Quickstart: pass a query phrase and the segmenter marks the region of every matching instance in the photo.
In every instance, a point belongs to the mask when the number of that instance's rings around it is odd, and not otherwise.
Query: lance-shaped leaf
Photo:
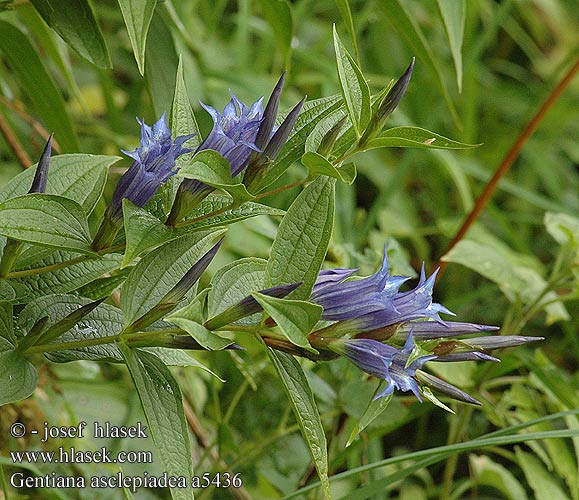
[[[136,349],[132,349],[121,343],[119,347],[125,360],[141,402],[149,428],[158,451],[163,468],[171,476],[193,477],[193,468],[189,438],[189,432],[184,413],[180,388],[165,364],[153,354]],[[192,488],[173,488],[171,493],[174,500],[193,500],[194,496]]]
[[[221,350],[232,344],[232,341],[224,338],[214,333],[201,324],[202,318],[201,304],[197,300],[193,300],[190,304],[179,310],[174,312],[166,317],[165,321],[173,323],[188,333],[200,344],[205,348],[209,350]]]
[[[307,339],[307,336],[321,317],[323,309],[321,306],[309,302],[298,300],[281,299],[257,293],[253,293],[252,295],[258,303],[262,306],[264,310],[276,323],[284,335],[289,341],[298,346],[317,353],[317,351],[311,347]]]
[[[321,175],[305,189],[293,202],[279,226],[277,236],[272,247],[266,270],[266,286],[273,286],[278,284],[304,281],[303,285],[292,294],[293,299],[307,299],[317,278],[318,273],[326,254],[333,224],[334,210],[334,196],[335,180]]]
[[[52,157],[50,161],[50,175],[47,181],[46,191],[74,200],[81,205],[86,214],[90,214],[101,196],[107,177],[107,171],[109,167],[120,159],[120,157],[112,156],[81,154],[65,154]],[[22,195],[26,194],[29,190],[36,172],[33,166],[10,180],[0,193],[0,202]]]
[[[367,126],[370,120],[370,93],[368,85],[360,69],[341,41],[334,26],[334,45],[340,84],[345,103],[357,137],[361,137]]]
[[[3,389],[0,392],[0,406],[21,400],[31,395],[37,385],[38,379],[38,374],[35,367],[17,350],[8,350],[0,353],[0,385]]]
[[[34,343],[39,344],[51,342],[72,328],[77,324],[92,311],[102,303],[105,299],[101,299],[82,306],[69,314],[64,318],[41,333],[38,338]]]
[[[216,240],[224,233],[224,230],[212,232],[203,232],[188,234],[177,239],[169,242],[146,255],[133,269],[123,286],[121,296],[121,308],[125,316],[126,326],[130,325],[150,310],[162,300],[205,253],[214,245]]]
[[[156,4],[156,0],[147,0],[143,1],[131,0],[119,0],[119,4],[125,23],[135,58],[141,75],[144,75],[145,61],[145,50],[148,31],[153,15]]]
[[[341,96],[331,96],[304,103],[302,110],[297,120],[293,130],[278,157],[269,167],[265,175],[255,192],[261,191],[271,184],[284,173],[289,166],[300,158],[304,151],[305,142],[308,136],[312,133],[318,122],[334,111],[343,106],[343,101]]]
[[[301,430],[303,436],[321,481],[322,487],[326,500],[332,500],[328,474],[328,466],[327,443],[323,427],[313,394],[303,370],[297,360],[291,355],[268,348],[268,354],[282,382]]]
[[[212,248],[201,257],[166,295],[153,307],[139,318],[134,321],[125,329],[125,333],[132,331],[142,330],[164,316],[175,308],[193,286],[197,282],[216,254],[221,245],[223,238],[221,238]]]
[[[194,179],[210,186],[223,190],[232,196],[236,201],[241,202],[250,200],[255,197],[249,193],[244,185],[233,180],[231,173],[231,169],[228,161],[215,151],[210,149],[200,151],[194,156],[191,163],[181,169],[178,175],[188,178]]]
[[[238,320],[264,310],[262,306],[252,295],[248,295],[236,304],[228,308],[224,311],[206,321],[203,325],[210,330],[215,330],[229,324],[233,323]],[[300,283],[293,283],[295,284],[282,285],[262,290],[257,293],[272,297],[281,298],[285,297],[302,284]]]
[[[28,193],[45,193],[50,161],[52,139],[52,133],[46,144],[40,159],[36,167],[33,181]],[[24,247],[24,243],[20,241],[8,238],[4,247],[0,264],[0,276],[4,277],[11,271],[16,261],[20,255]]]
[[[303,156],[301,161],[309,169],[310,175],[325,175],[339,180],[347,185],[351,185],[355,179],[357,174],[356,168],[353,163],[346,164],[339,168],[337,168],[319,153],[307,152]]]
[[[18,240],[45,246],[78,251],[88,254],[95,254],[90,247],[90,234],[86,218],[81,206],[74,201],[60,196],[34,193],[15,198],[9,199],[0,204],[0,234]]]
[[[393,394],[383,397],[375,397],[383,392],[386,384],[383,380],[381,382],[374,395],[374,398],[369,403],[363,414],[356,423],[349,436],[346,446],[350,446],[359,434],[371,423],[386,410],[393,398]]]
[[[100,68],[108,68],[112,66],[108,50],[105,41],[96,21],[90,3],[86,0],[76,0],[72,2],[68,0],[32,0],[33,5],[48,24],[79,54]]]
[[[16,339],[13,328],[13,309],[12,304],[3,301],[0,305],[0,352],[12,349],[16,343]]]
[[[481,146],[478,144],[470,144],[458,142],[422,128],[416,127],[403,126],[387,129],[375,138],[370,140],[363,145],[364,150],[386,147],[409,147],[427,149],[471,149]]]

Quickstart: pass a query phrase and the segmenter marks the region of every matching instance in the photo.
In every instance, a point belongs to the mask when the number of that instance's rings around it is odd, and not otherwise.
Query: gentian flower
[[[392,394],[395,388],[404,391],[412,391],[420,401],[419,382],[436,389],[456,399],[474,404],[481,404],[460,389],[420,370],[426,362],[500,361],[483,351],[492,349],[522,345],[542,338],[517,336],[494,336],[447,340],[458,336],[474,334],[497,329],[492,326],[468,323],[442,321],[440,314],[454,314],[443,306],[433,301],[432,294],[437,271],[427,278],[423,266],[418,284],[410,291],[400,292],[399,288],[409,277],[390,275],[386,251],[381,267],[375,274],[355,281],[352,276],[356,269],[337,269],[319,272],[309,300],[323,307],[322,319],[334,322],[312,333],[309,340],[316,349],[331,351],[347,358],[362,370],[387,382],[385,389],[378,394],[376,398]],[[412,355],[415,346],[414,339],[431,342],[420,348],[429,350],[417,356]],[[405,344],[401,350],[395,346]]]
[[[415,289],[408,292],[398,292],[400,286],[410,277],[390,276],[387,255],[385,251],[381,269],[371,276],[354,281],[343,281],[353,270],[339,269],[335,275],[334,281],[329,281],[327,272],[323,271],[318,275],[310,300],[324,307],[322,319],[341,322],[333,327],[333,331],[343,333],[353,332],[358,333],[377,329],[422,318],[429,318],[442,322],[438,313],[454,314],[443,306],[432,301],[432,293],[436,275],[436,270],[427,280],[423,268],[419,282]]]
[[[420,369],[427,362],[436,358],[436,355],[425,355],[417,357],[408,363],[410,355],[414,348],[413,336],[409,336],[405,345],[401,350],[389,345],[370,339],[333,339],[329,345],[330,349],[344,356],[361,369],[367,373],[386,381],[386,386],[374,399],[393,394],[395,388],[404,392],[411,391],[422,402],[418,384],[415,378],[416,370]]]
[[[111,204],[108,208],[105,217],[93,242],[93,249],[97,250],[107,247],[113,240],[122,222],[122,200],[126,198],[138,206],[142,207],[147,204],[165,182],[176,173],[175,161],[178,157],[192,151],[182,145],[194,135],[187,135],[178,137],[173,141],[166,120],[164,112],[160,119],[151,127],[142,120],[137,119],[141,126],[141,133],[140,146],[132,152],[122,151],[134,160],[131,166],[123,175],[117,185],[113,195]]]
[[[284,81],[285,73],[279,80],[270,97],[264,112],[262,108],[263,96],[248,107],[232,93],[230,101],[221,113],[210,106],[201,103],[202,107],[210,114],[213,120],[213,127],[210,133],[197,148],[196,152],[208,149],[216,150],[229,162],[233,178],[250,166],[250,170],[246,173],[244,181],[249,188],[252,180],[257,179],[259,173],[268,163],[276,158],[287,140],[305,100],[303,99],[293,108],[279,127],[274,126]],[[173,225],[215,189],[195,179],[184,179],[179,188],[166,224]]]
[[[194,135],[180,136],[173,141],[166,120],[164,112],[160,119],[151,127],[146,124],[144,120],[138,121],[141,126],[141,135],[140,146],[132,152],[122,150],[128,156],[132,158],[134,162],[117,184],[110,208],[110,214],[112,218],[118,219],[122,218],[122,199],[127,198],[135,204],[142,207],[152,198],[159,188],[163,184],[176,173],[175,166],[176,158],[192,151],[182,145]]]
[[[354,281],[344,282],[356,269],[338,269],[331,271],[320,271],[309,300],[323,307],[322,319],[333,321],[345,320],[358,317],[388,309],[392,315],[397,312],[393,307],[392,300],[402,283],[410,278],[404,277],[390,277],[388,262],[385,252],[382,266],[378,272],[371,276]]]

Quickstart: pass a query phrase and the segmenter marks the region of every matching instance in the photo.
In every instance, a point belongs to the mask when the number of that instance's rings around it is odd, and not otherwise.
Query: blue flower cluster
[[[443,362],[460,361],[499,361],[481,350],[499,347],[508,347],[540,339],[535,337],[503,336],[462,339],[444,347],[438,352],[422,352],[415,343],[415,339],[423,340],[442,339],[498,329],[492,326],[458,322],[447,322],[440,317],[440,313],[454,315],[447,308],[433,301],[432,296],[437,270],[427,278],[423,266],[418,284],[410,291],[400,292],[400,286],[410,278],[390,275],[387,256],[385,251],[383,261],[379,270],[373,275],[359,279],[351,278],[356,269],[338,269],[320,271],[309,300],[323,307],[322,319],[334,323],[312,333],[316,347],[326,346],[336,353],[345,357],[365,372],[386,381],[386,386],[375,398],[392,394],[395,388],[405,392],[410,391],[421,401],[417,376],[421,374],[420,381],[457,399],[477,404],[476,400],[459,389],[429,374],[418,372],[429,361]],[[383,342],[386,338],[391,344],[404,344],[401,349]]]

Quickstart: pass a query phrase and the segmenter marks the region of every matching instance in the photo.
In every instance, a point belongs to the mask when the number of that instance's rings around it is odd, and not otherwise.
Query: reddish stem
[[[445,255],[452,250],[457,243],[463,238],[482,210],[494,192],[500,180],[508,171],[518,156],[525,143],[531,137],[546,114],[570,83],[579,70],[579,58],[562,80],[556,86],[546,100],[521,133],[503,159],[491,180],[489,181],[484,190],[477,200],[473,209],[466,219],[454,238],[443,253]],[[435,265],[440,268],[437,278],[441,277],[448,263],[440,260]]]

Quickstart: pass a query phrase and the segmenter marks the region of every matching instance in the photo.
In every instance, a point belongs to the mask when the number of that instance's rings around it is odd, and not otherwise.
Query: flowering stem
[[[138,341],[140,347],[144,340],[150,338],[154,339],[166,334],[174,334],[184,333],[183,330],[176,328],[165,329],[146,332],[123,333],[123,332],[113,335],[103,337],[86,339],[74,341],[39,345],[35,345],[24,351],[27,353],[40,353],[76,349],[100,345],[115,343],[122,340],[128,344]],[[152,341],[151,346],[158,345]]]
[[[76,341],[39,345],[35,345],[24,351],[27,353],[41,353],[50,352],[73,349],[79,349],[99,345],[114,343],[120,339],[120,334],[116,334],[116,335],[87,339]]]
[[[181,228],[189,226],[201,221],[205,220],[231,210],[235,207],[235,202],[232,202],[231,204],[214,211],[195,218],[184,221],[180,223],[176,223],[170,224],[167,221],[167,225],[171,225],[176,228]]]
[[[6,275],[6,279],[21,278],[51,272],[77,264],[91,258],[85,254],[72,259],[42,267],[11,272]],[[102,249],[98,252],[99,256],[115,252],[124,249],[125,245],[124,243]]]
[[[301,185],[308,181],[306,180],[308,179],[302,179],[304,180],[297,181],[281,187],[277,188],[273,190],[256,195],[255,199],[261,199],[284,191]]]
[[[561,81],[557,85],[550,94],[546,100],[521,133],[503,159],[492,178],[486,185],[484,190],[477,200],[473,209],[451,242],[443,253],[444,255],[451,251],[458,242],[461,241],[484,207],[493,194],[500,180],[508,171],[516,159],[527,140],[531,137],[549,110],[557,100],[570,83],[579,70],[579,58]],[[437,277],[441,277],[448,263],[439,260],[436,265],[440,270]]]

